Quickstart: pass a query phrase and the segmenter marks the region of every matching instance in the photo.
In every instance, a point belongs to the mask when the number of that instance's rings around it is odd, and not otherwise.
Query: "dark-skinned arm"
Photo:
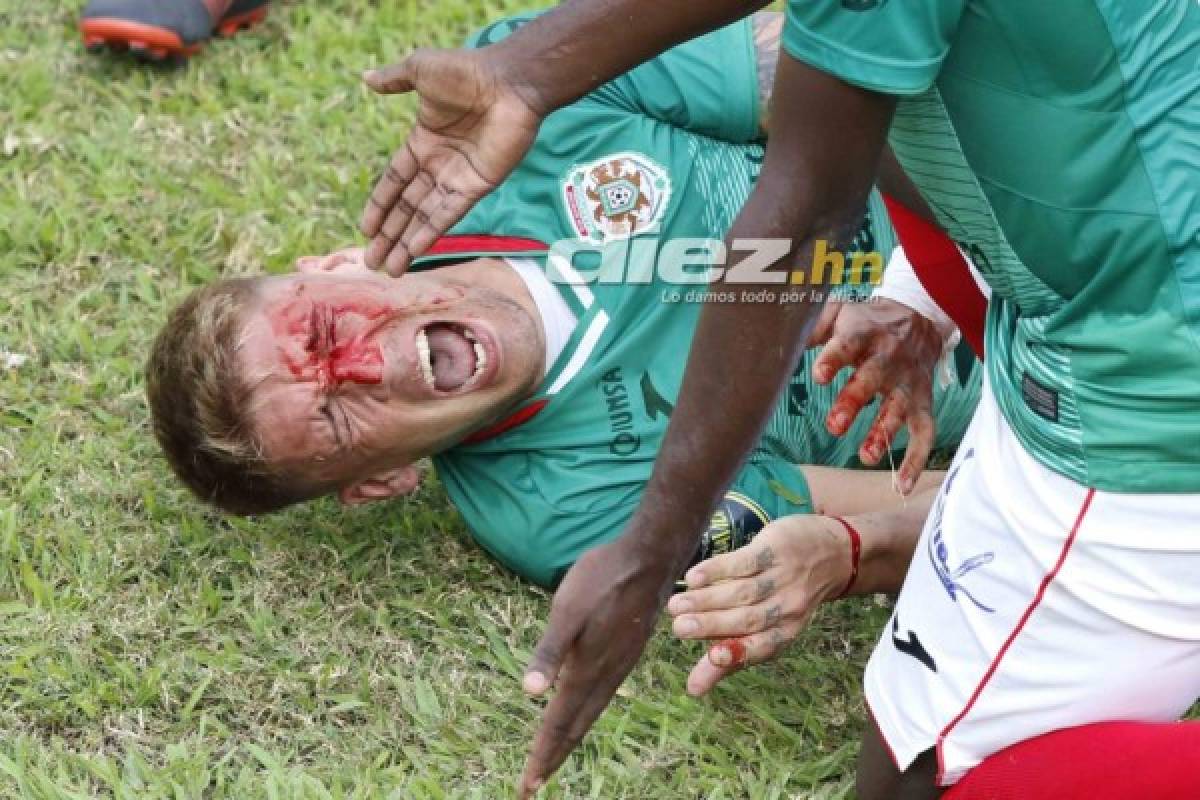
[[[770,0],[657,0],[651,4],[640,0],[568,0],[535,19],[497,45],[493,56],[500,62],[535,110],[543,115],[579,99],[613,78],[682,42],[734,22],[767,5]]]
[[[550,621],[525,677],[525,690],[538,695],[558,681],[559,689],[546,710],[522,779],[522,796],[530,795],[561,763],[588,730],[639,657],[678,574],[686,566],[707,517],[759,435],[777,395],[796,364],[820,307],[816,302],[706,305],[700,318],[679,401],[643,500],[621,538],[585,554],[567,574],[554,599]],[[786,267],[806,268],[816,240],[829,240],[830,249],[844,247],[857,227],[875,175],[894,108],[893,98],[855,88],[784,55],[778,67],[772,130],[761,178],[727,239],[783,238],[798,242]],[[736,292],[786,288],[773,284],[713,287]]]
[[[367,263],[397,275],[511,171],[535,140],[543,103],[561,103],[603,81],[602,71],[632,64],[646,55],[633,46],[641,37],[607,38],[601,61],[587,61],[585,70],[552,75],[538,54],[547,49],[572,48],[567,32],[573,24],[598,25],[610,23],[620,3],[582,3],[573,1],[527,23],[510,36],[482,50],[420,51],[403,62],[371,74],[367,83],[382,93],[417,91],[420,101],[417,123],[374,190],[363,218],[363,230],[373,238],[366,252]],[[877,462],[902,425],[912,434],[898,482],[905,491],[922,468],[933,441],[931,398],[920,382],[929,354],[940,352],[920,316],[885,302],[828,315],[829,323],[812,343],[828,344],[813,371],[818,380],[828,383],[843,366],[857,367],[855,377],[840,394],[826,425],[833,434],[842,435],[860,411],[879,393],[887,398],[859,455],[867,463]],[[763,125],[769,121],[768,102],[780,51],[781,13],[755,13],[753,26]],[[889,153],[881,167],[880,179],[886,190],[919,212],[928,210]],[[741,6],[728,0],[703,6],[698,17],[680,20],[688,32],[726,22]],[[647,42],[660,42],[675,38],[665,27],[677,3],[647,5]],[[543,90],[558,93],[546,100],[526,99]],[[535,39],[530,48],[512,44]]]
[[[362,217],[361,230],[371,241],[366,252],[367,263],[397,276],[511,172],[528,151],[545,116],[678,43],[730,23],[766,5],[765,0],[654,0],[567,0],[494,45],[475,50],[419,50],[400,63],[367,73],[365,79],[372,90],[386,95],[416,91],[420,99],[416,123],[371,194]]]

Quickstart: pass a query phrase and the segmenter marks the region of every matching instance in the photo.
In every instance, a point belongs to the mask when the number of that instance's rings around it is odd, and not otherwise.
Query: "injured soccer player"
[[[405,495],[419,485],[418,463],[428,458],[474,539],[502,564],[537,584],[552,587],[583,553],[616,537],[641,498],[676,402],[715,250],[756,181],[762,162],[765,100],[777,55],[781,16],[765,14],[670,51],[548,118],[523,164],[400,279],[369,271],[360,249],[301,260],[294,274],[234,279],[200,289],[172,313],[157,340],[146,372],[155,434],[175,472],[200,498],[233,513],[259,514],[329,494],[355,505]],[[855,469],[864,450],[877,459],[905,449],[906,437],[876,444],[867,435],[879,401],[840,439],[824,426],[848,375],[823,385],[811,376],[816,349],[799,362],[754,453],[724,496],[696,548],[695,563],[737,549],[776,521],[765,541],[789,534],[811,577],[808,605],[835,594],[897,588],[928,507],[928,497],[900,500],[888,471]],[[982,371],[966,346],[955,347],[945,319],[930,326],[933,350],[946,345],[933,393],[938,448],[953,448],[962,437],[979,398]],[[882,197],[873,191],[852,251],[825,254],[847,299],[890,295],[889,282],[901,273],[889,265],[880,290],[865,275],[886,263],[904,265]],[[476,45],[504,37],[528,17],[499,22],[474,37]],[[783,274],[782,292],[824,291],[822,283]],[[835,517],[842,516],[862,535],[857,576],[852,582],[853,537]],[[931,473],[917,491],[935,488],[940,476]],[[742,391],[775,393],[776,387],[746,385]],[[697,268],[697,242],[710,257]]]
[[[159,336],[148,366],[148,392],[156,434],[174,471],[197,496],[231,513],[260,514],[330,494],[351,505],[385,500],[413,492],[420,482],[419,462],[428,457],[475,540],[507,567],[537,584],[551,587],[582,553],[606,540],[641,497],[682,380],[682,362],[701,304],[660,301],[657,288],[642,286],[612,291],[552,283],[534,258],[474,257],[395,279],[368,269],[358,248],[327,256],[301,259],[294,274],[228,280],[199,290],[175,309]],[[849,536],[829,536],[831,517],[903,510],[884,521],[864,523],[864,562],[890,564],[878,579],[864,576],[853,589],[865,593],[898,585],[928,503],[896,494],[888,470],[851,469],[870,422],[868,412],[843,440],[826,433],[822,422],[847,377],[822,387],[808,376],[815,349],[797,371],[755,453],[714,513],[712,525],[697,546],[696,561],[739,548],[775,520],[796,515],[823,515],[821,525],[799,527],[825,595],[845,587],[851,566]],[[950,448],[961,437],[979,396],[978,362],[953,349],[934,391],[939,447]],[[919,489],[936,489],[941,475],[931,471]]]

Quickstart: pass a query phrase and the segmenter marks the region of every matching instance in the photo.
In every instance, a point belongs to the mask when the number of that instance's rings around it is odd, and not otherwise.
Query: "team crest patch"
[[[670,179],[665,169],[643,154],[628,152],[613,155],[589,164],[572,167],[563,188],[563,200],[572,224],[579,236],[597,242],[624,239],[653,230],[662,219],[671,194]]]

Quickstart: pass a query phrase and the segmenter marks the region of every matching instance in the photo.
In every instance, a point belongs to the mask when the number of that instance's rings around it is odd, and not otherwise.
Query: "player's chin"
[[[517,331],[506,331],[494,340],[495,346],[489,353],[488,377],[486,382],[479,382],[477,389],[491,391],[510,399],[529,394],[536,390],[547,370],[544,348],[539,338],[519,335]]]

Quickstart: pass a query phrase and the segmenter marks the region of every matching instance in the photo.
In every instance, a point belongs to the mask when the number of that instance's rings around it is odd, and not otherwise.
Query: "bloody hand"
[[[820,603],[845,588],[851,565],[849,540],[836,521],[817,515],[794,515],[771,522],[748,547],[712,558],[693,567],[685,576],[689,590],[671,598],[667,610],[674,618],[674,634],[683,639],[723,640],[715,643],[693,668],[687,680],[687,691],[696,697],[707,693],[722,679],[748,665],[761,663],[778,655],[801,632]]]
[[[833,318],[826,316],[809,341],[810,346],[825,345],[811,371],[816,382],[827,385],[843,367],[852,366],[856,370],[838,396],[826,420],[827,429],[835,435],[844,435],[864,407],[880,394],[884,399],[875,420],[858,453],[864,464],[877,464],[904,425],[909,429],[909,444],[896,481],[899,491],[909,494],[927,461],[934,442],[935,426],[932,411],[932,380],[943,346],[943,338],[932,322],[908,307],[891,299],[877,298],[869,302],[842,304]]]

